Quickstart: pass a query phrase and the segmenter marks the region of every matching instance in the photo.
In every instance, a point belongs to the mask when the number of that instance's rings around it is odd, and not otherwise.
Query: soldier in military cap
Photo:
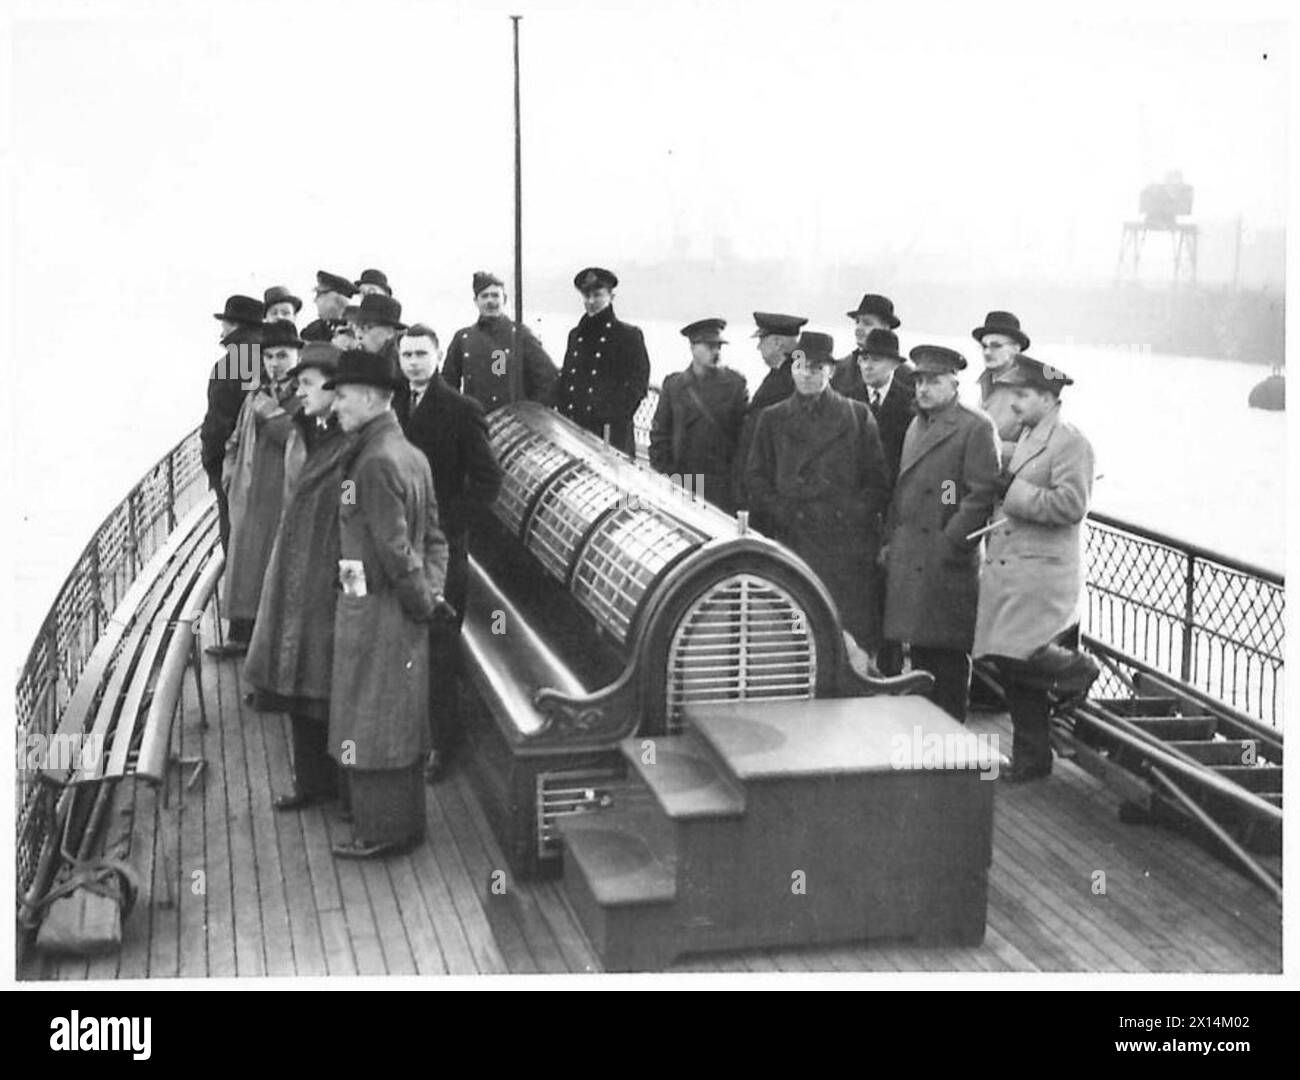
[[[972,331],[972,336],[981,345],[985,367],[978,379],[981,407],[989,414],[998,430],[1004,463],[1009,460],[1021,432],[1021,426],[1011,406],[1014,395],[1010,387],[998,384],[998,376],[1011,370],[1017,356],[1030,347],[1030,339],[1021,328],[1020,321],[1013,313],[1004,311],[990,311],[983,324]]]
[[[592,266],[577,273],[573,283],[582,295],[585,314],[569,333],[565,356],[556,387],[556,409],[592,433],[603,437],[608,426],[610,443],[634,458],[635,452],[633,417],[648,388],[650,367],[642,330],[617,319],[611,302],[619,280],[610,270]]]
[[[745,377],[718,364],[726,321],[720,318],[706,318],[690,324],[680,331],[689,340],[692,359],[687,370],[669,375],[663,385],[650,432],[649,462],[657,472],[682,478],[682,483],[728,513],[735,512],[732,478],[734,459],[748,398]]]
[[[980,540],[967,538],[987,524],[994,501],[999,467],[996,431],[985,413],[959,402],[957,374],[967,363],[958,351],[924,344],[909,353],[916,366],[916,416],[908,427],[885,525],[885,547],[881,557],[887,572],[884,633],[888,639],[910,645],[912,667],[930,671],[936,680],[931,699],[962,723],[966,720],[980,571]]]
[[[788,398],[794,391],[794,381],[791,372],[791,355],[796,345],[801,328],[808,322],[807,318],[777,313],[753,312],[756,328],[752,336],[757,340],[757,349],[769,370],[752,397],[746,411],[739,440],[734,479],[738,509],[752,509],[747,490],[746,473],[749,453],[759,414],[766,408]]]
[[[354,283],[357,290],[363,296],[368,294],[379,293],[389,297],[393,297],[393,291],[384,272],[371,268],[363,271],[358,280]]]
[[[1009,463],[998,479],[995,517],[1006,522],[990,534],[980,589],[973,655],[987,657],[995,663],[1004,686],[1014,729],[1013,764],[1002,778],[1013,782],[1046,776],[1053,768],[1048,726],[1052,701],[1083,697],[1100,672],[1094,660],[1077,651],[1080,602],[1085,581],[1082,557],[1082,524],[1088,512],[1094,473],[1094,454],[1087,437],[1061,416],[1060,393],[1074,381],[1058,370],[1022,354],[996,378],[996,385],[1011,392],[1011,412],[1023,428]]]
[[[278,285],[267,288],[264,293],[265,317],[266,321],[282,320],[295,321],[302,307],[303,301],[294,295],[287,287]]]
[[[317,282],[314,292],[314,301],[319,315],[302,332],[303,341],[331,341],[331,322],[342,319],[349,300],[357,291],[353,283],[346,277],[319,269],[316,276]]]
[[[754,512],[766,531],[805,559],[826,585],[838,607],[843,627],[871,655],[880,644],[880,610],[877,562],[882,515],[888,499],[888,479],[876,425],[865,404],[844,397],[828,385],[834,365],[832,337],[807,331],[799,337],[791,366],[794,394],[760,412],[745,472]]]
[[[475,323],[456,332],[448,345],[442,375],[452,388],[478,400],[488,412],[511,401],[526,399],[551,405],[554,399],[557,368],[529,327],[517,324],[505,314],[506,291],[502,281],[490,272],[478,271],[473,274],[472,286],[479,317]]]

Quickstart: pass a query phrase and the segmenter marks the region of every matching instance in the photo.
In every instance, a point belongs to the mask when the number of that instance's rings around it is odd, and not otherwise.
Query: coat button
[[[601,343],[604,343],[606,341],[606,337],[603,336],[599,339]]]
[[[600,351],[596,351],[594,355],[595,355],[596,359],[601,357],[601,353]]]
[[[580,335],[577,339],[577,342],[580,343],[584,340],[583,339]]]

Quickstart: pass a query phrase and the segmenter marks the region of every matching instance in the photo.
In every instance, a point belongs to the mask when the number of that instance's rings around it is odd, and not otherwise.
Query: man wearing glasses
[[[1015,395],[1009,385],[997,382],[1000,376],[1010,371],[1018,355],[1029,349],[1031,339],[1021,330],[1020,321],[1013,313],[1004,311],[990,311],[983,324],[972,331],[972,335],[982,348],[985,368],[978,378],[981,408],[990,416],[996,426],[1001,444],[1002,464],[1008,463],[1022,429],[1022,423],[1011,407]]]
[[[317,282],[313,294],[318,316],[302,332],[303,341],[331,342],[332,323],[342,318],[349,300],[357,291],[356,286],[344,276],[321,270],[316,274]]]

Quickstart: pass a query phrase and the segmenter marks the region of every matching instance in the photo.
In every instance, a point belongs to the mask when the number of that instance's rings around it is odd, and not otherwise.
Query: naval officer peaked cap
[[[759,338],[769,335],[797,336],[804,325],[808,322],[807,318],[781,314],[761,312],[754,312],[753,315],[757,328],[752,337]]]
[[[935,374],[953,374],[967,367],[967,361],[960,353],[952,349],[935,345],[918,345],[910,351],[909,356],[914,363],[918,373]]]
[[[318,270],[316,275],[317,281],[317,291],[322,292],[336,292],[349,297],[355,294],[357,290],[353,282],[341,275],[334,274],[324,270]]]
[[[615,289],[618,284],[618,278],[612,271],[599,267],[588,267],[578,272],[574,279],[575,288],[583,292],[594,289],[602,288]]]
[[[680,332],[692,343],[726,344],[728,342],[720,336],[726,325],[726,320],[719,318],[706,318],[692,323],[682,328]]]

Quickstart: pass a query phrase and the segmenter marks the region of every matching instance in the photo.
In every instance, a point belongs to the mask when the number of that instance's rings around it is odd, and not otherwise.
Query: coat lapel
[[[957,403],[955,402],[938,416],[922,427],[925,418],[918,414],[909,427],[904,442],[899,472],[900,477],[911,468],[923,457],[953,434],[957,426]]]
[[[1012,473],[1017,473],[1034,458],[1045,450],[1056,425],[1059,414],[1059,407],[1031,429],[1025,429],[1018,441],[1009,466]]]

